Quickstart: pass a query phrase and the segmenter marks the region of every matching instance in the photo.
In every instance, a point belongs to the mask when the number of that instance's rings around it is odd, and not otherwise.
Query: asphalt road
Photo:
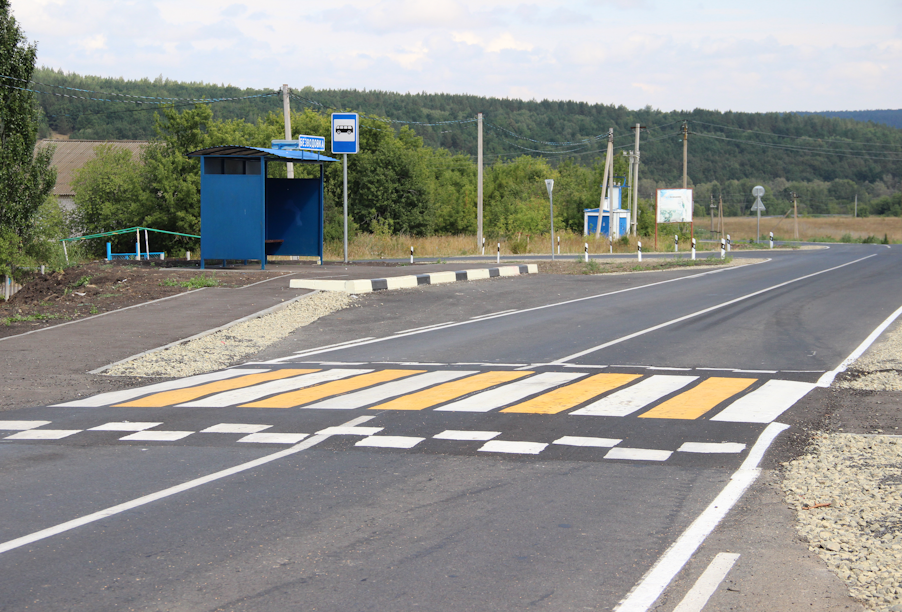
[[[0,610],[611,610],[645,610],[662,591],[642,579],[654,568],[680,571],[671,551],[693,552],[680,535],[725,512],[750,483],[783,413],[831,372],[902,303],[898,250],[876,245],[840,245],[826,250],[774,254],[770,262],[738,268],[590,277],[526,277],[397,291],[362,297],[360,306],[327,316],[222,377],[74,401],[71,405],[29,408],[3,414],[8,436],[0,442]]]

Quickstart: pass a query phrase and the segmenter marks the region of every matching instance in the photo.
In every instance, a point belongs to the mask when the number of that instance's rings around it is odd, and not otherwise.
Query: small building
[[[630,210],[622,208],[622,186],[615,185],[609,189],[614,202],[613,217],[614,221],[613,226],[614,230],[612,240],[629,233]],[[595,235],[599,216],[599,208],[584,209],[584,235]],[[609,198],[605,198],[604,208],[601,212],[601,233],[608,236],[611,228],[611,214]]]
[[[205,260],[259,260],[264,270],[267,255],[318,256],[322,263],[323,245],[324,163],[338,160],[309,151],[225,145],[194,151],[187,156],[201,158],[201,269]],[[272,162],[291,162],[295,164],[320,166],[319,178],[276,179],[267,177],[267,165]]]

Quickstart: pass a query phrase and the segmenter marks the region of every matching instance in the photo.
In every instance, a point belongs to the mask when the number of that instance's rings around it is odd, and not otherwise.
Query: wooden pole
[[[287,84],[282,84],[283,109],[283,113],[285,137],[288,140],[292,140],[290,110],[290,98],[289,96],[290,90]],[[294,178],[293,163],[289,162],[287,164],[287,178]]]
[[[683,181],[682,188],[687,190],[688,179],[687,175],[688,157],[688,123],[684,121],[682,126],[683,144]]]
[[[798,240],[799,238],[798,219],[797,214],[797,194],[793,192],[792,197],[793,195],[794,217],[794,239]]]

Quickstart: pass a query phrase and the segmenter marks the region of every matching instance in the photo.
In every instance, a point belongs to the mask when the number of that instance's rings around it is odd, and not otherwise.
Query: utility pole
[[[855,196],[854,213],[854,217],[852,218],[857,218],[857,194],[856,192]]]
[[[683,189],[687,189],[687,185],[688,147],[688,122],[684,121],[682,125],[683,149]]]
[[[483,243],[483,113],[479,112],[477,116],[478,135],[477,140],[477,178],[478,182],[477,189],[477,251]]]
[[[290,109],[290,100],[289,96],[290,90],[288,84],[282,84],[283,111],[285,136],[286,140],[292,140]],[[287,178],[294,178],[293,163],[289,162],[287,164]]]
[[[797,195],[794,191],[792,193],[794,212],[794,239],[797,240],[799,239],[798,221],[797,212]]]
[[[638,178],[639,165],[640,161],[639,143],[640,131],[643,127],[638,123],[632,128],[630,128],[635,130],[635,147],[634,176],[634,181],[632,215],[632,232],[633,236],[637,236],[638,204],[638,189],[639,185]]]
[[[598,219],[596,226],[596,239],[600,238],[603,215],[604,201],[608,185],[609,175],[613,165],[613,128],[609,128],[607,148],[605,160]],[[611,233],[611,226],[613,221],[612,217],[609,221],[609,236]]]
[[[714,229],[714,215],[715,205],[713,199],[713,194],[711,194],[710,199],[710,206],[711,228],[711,232],[713,235]]]
[[[723,209],[722,194],[719,198],[719,233],[722,238],[724,234],[723,217]]]

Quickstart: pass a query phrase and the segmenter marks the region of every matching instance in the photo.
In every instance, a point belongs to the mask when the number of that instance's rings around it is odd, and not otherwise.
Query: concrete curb
[[[410,288],[425,285],[432,285],[463,281],[469,281],[500,277],[506,277],[538,273],[537,264],[528,264],[482,269],[475,269],[459,271],[436,272],[432,273],[375,279],[362,279],[343,281],[332,280],[292,279],[289,284],[291,289],[310,289],[328,291],[341,291],[349,293],[360,294],[384,290]]]

